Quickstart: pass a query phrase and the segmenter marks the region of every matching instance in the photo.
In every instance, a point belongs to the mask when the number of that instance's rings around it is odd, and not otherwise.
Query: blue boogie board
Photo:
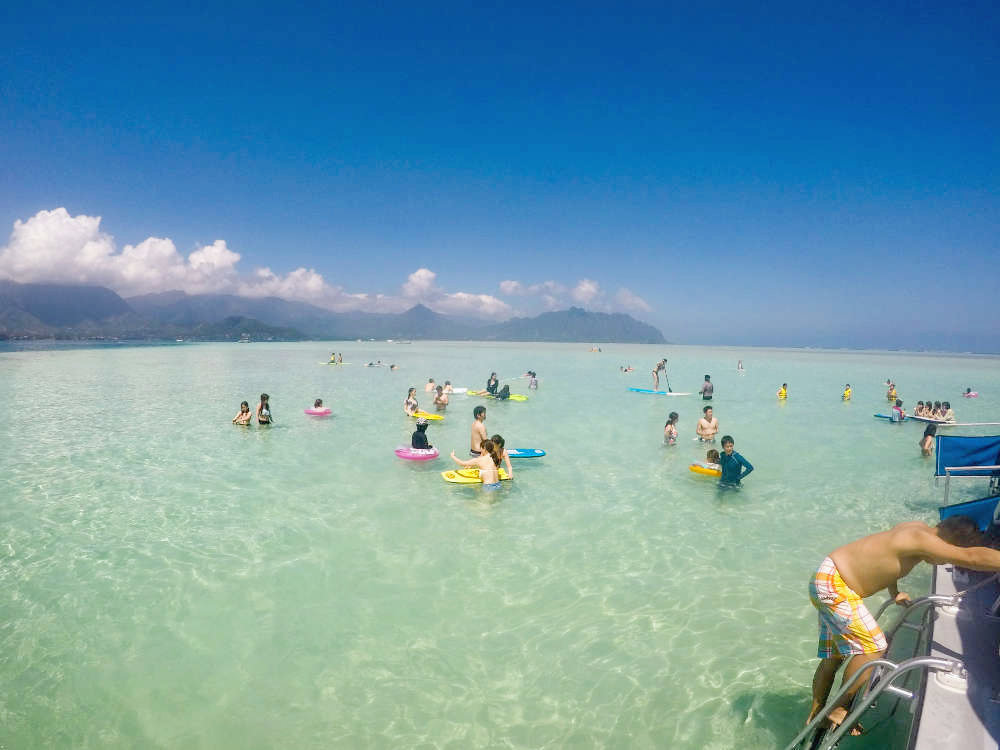
[[[873,417],[876,418],[892,421],[892,417],[889,415],[878,413],[880,414],[874,414]],[[910,418],[909,416],[905,416],[903,421],[909,420]]]
[[[538,458],[546,455],[546,451],[539,449],[506,449],[509,457],[513,459],[516,458]]]

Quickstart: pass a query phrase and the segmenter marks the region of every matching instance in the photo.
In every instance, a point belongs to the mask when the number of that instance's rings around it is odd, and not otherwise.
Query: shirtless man
[[[703,410],[703,417],[699,419],[696,428],[696,433],[699,439],[704,442],[714,442],[717,433],[719,428],[717,419],[713,415],[713,411],[711,406],[706,406]]]
[[[434,398],[434,403],[437,411],[444,411],[449,403],[448,395],[443,392],[443,386],[438,385],[436,389],[436,394]]]
[[[436,391],[436,385],[434,379],[430,378],[428,382],[425,386],[425,392],[430,393]]]
[[[476,406],[473,411],[474,421],[471,426],[470,439],[470,453],[474,455],[481,454],[482,442],[487,439],[487,432],[484,424],[486,416],[486,408],[483,406]]]
[[[883,656],[887,647],[886,639],[862,600],[886,588],[896,604],[907,604],[910,596],[898,590],[898,579],[905,577],[920,560],[933,564],[953,564],[979,571],[1000,571],[1000,552],[983,546],[984,540],[973,520],[965,516],[953,516],[932,527],[922,522],[905,522],[885,531],[862,538],[836,549],[823,561],[810,584],[810,599],[819,612],[820,641],[818,655],[822,659],[813,678],[813,699],[809,720],[825,705],[838,668],[846,658],[850,658],[843,677],[844,683],[870,662]],[[838,726],[844,719],[852,696],[866,680],[862,678],[828,715],[832,723]]]

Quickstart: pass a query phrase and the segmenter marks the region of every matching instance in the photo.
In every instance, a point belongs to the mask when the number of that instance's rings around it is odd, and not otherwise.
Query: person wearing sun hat
[[[416,449],[429,449],[433,447],[429,443],[426,432],[429,422],[425,417],[419,417],[416,422],[416,430],[412,433],[411,440],[411,448]]]

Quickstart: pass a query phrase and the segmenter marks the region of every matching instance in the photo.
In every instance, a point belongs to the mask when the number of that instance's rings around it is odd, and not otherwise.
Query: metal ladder
[[[787,746],[784,750],[832,750],[840,740],[859,720],[862,714],[884,693],[895,695],[911,702],[917,694],[893,683],[914,670],[923,669],[935,672],[953,673],[963,679],[967,676],[964,664],[958,660],[927,656],[916,656],[898,663],[885,659],[873,660],[852,676]],[[912,602],[898,622],[885,635],[890,646],[897,632],[904,628],[922,633],[926,626],[909,622],[914,612],[927,612],[927,607],[958,607],[963,597],[973,591],[998,580],[998,576],[994,575],[952,596],[934,595],[923,597]],[[860,693],[854,697],[852,708],[841,724],[829,732],[824,726],[828,715],[866,672],[870,674],[868,686],[862,698]],[[875,616],[877,621],[894,602],[891,598],[881,606]]]

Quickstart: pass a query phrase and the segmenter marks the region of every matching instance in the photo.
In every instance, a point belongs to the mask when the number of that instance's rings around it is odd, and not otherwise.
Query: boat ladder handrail
[[[916,694],[892,684],[897,678],[915,669],[922,668],[935,671],[955,672],[964,675],[965,667],[961,661],[928,656],[909,658],[897,664],[887,659],[872,660],[854,674],[786,747],[785,750],[797,750],[806,738],[812,736],[845,694],[866,674],[870,674],[868,692],[860,700],[855,696],[855,706],[835,730],[822,740],[816,750],[830,750],[858,720],[863,713],[883,691],[912,701]],[[929,606],[956,607],[966,595],[1000,579],[1000,574],[994,574],[986,579],[953,595],[929,595],[918,599],[909,604],[903,616],[886,634],[889,644],[899,629],[904,628],[920,631],[924,628],[907,621],[911,614]],[[880,607],[875,616],[876,621],[896,602],[890,598]],[[887,674],[878,668],[888,669]]]

